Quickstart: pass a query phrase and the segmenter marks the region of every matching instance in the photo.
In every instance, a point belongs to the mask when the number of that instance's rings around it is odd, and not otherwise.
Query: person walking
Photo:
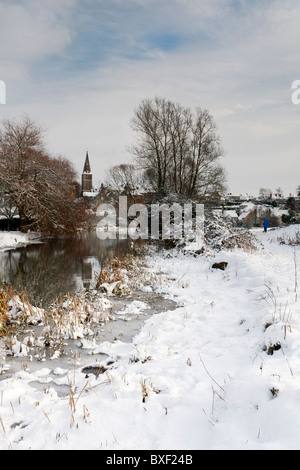
[[[264,231],[266,234],[269,227],[269,224],[267,219],[264,219]]]

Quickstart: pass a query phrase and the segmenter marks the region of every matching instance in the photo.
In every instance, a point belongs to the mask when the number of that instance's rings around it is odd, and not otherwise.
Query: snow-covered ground
[[[38,242],[40,238],[40,234],[36,233],[23,233],[19,232],[15,231],[17,232],[0,232],[0,250],[9,249],[13,249],[22,246],[37,242]]]
[[[154,290],[176,300],[178,309],[150,317],[131,345],[120,342],[96,344],[91,351],[91,365],[96,362],[98,353],[108,354],[101,364],[104,372],[97,375],[83,373],[77,360],[69,370],[44,368],[42,362],[39,370],[33,370],[24,357],[25,368],[11,378],[0,381],[0,449],[108,449],[112,450],[143,449],[157,450],[166,449],[300,449],[300,248],[282,243],[296,238],[299,225],[263,234],[261,230],[254,231],[263,246],[256,251],[238,249],[196,256],[172,251],[153,254],[149,259],[149,269],[155,273],[157,281]],[[69,396],[59,397],[52,384],[64,384],[69,390]],[[214,263],[224,261],[228,263],[226,271],[211,269]]]

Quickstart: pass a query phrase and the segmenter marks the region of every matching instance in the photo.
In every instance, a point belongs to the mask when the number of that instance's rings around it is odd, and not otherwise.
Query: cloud
[[[7,81],[8,104],[0,109],[1,115],[16,117],[26,112],[48,129],[48,146],[55,154],[62,153],[73,161],[77,169],[81,173],[86,148],[90,151],[92,167],[96,180],[102,180],[105,168],[130,158],[124,148],[134,139],[129,125],[134,109],[142,99],[159,95],[192,107],[201,106],[209,109],[215,118],[227,154],[224,162],[229,174],[230,189],[235,192],[257,192],[260,186],[271,187],[281,185],[286,191],[293,191],[297,185],[299,139],[298,134],[300,108],[291,104],[291,85],[293,80],[299,79],[298,25],[300,20],[300,5],[294,0],[130,0],[75,0],[49,1],[27,0],[27,2],[0,2],[0,40],[2,69],[0,78]]]
[[[14,2],[2,1],[0,4],[0,29],[1,59],[5,61],[18,61],[28,65],[33,61],[55,54],[59,54],[63,48],[70,44],[72,37],[71,31],[68,24],[68,14],[74,5],[73,0],[46,1],[28,0],[25,2]]]

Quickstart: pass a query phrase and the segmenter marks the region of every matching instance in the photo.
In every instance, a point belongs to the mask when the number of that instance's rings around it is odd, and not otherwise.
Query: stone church
[[[82,176],[81,192],[83,193],[85,192],[89,192],[93,191],[93,176],[91,170],[90,162],[89,159],[88,150],[86,153],[86,157],[83,171]]]

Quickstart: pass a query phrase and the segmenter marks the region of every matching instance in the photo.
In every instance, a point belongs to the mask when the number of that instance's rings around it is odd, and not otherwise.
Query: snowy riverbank
[[[16,232],[0,232],[0,250],[14,249],[20,246],[25,246],[34,243],[40,242],[41,235],[37,233],[23,233],[15,231]]]
[[[176,301],[179,305],[176,310],[152,316],[130,344],[118,341],[89,345],[92,365],[97,363],[98,374],[82,372],[80,362],[74,361],[69,370],[60,368],[41,368],[33,371],[24,356],[25,367],[9,379],[0,380],[0,449],[104,449],[122,450],[131,449],[300,449],[300,413],[298,405],[300,385],[300,248],[288,245],[289,240],[295,239],[300,227],[295,226],[263,233],[259,230],[254,231],[262,245],[257,251],[237,249],[195,256],[171,251],[153,254],[149,259],[149,268],[156,280],[154,291]],[[61,398],[50,384],[64,384],[70,394]],[[226,271],[211,269],[215,262],[228,262]]]

